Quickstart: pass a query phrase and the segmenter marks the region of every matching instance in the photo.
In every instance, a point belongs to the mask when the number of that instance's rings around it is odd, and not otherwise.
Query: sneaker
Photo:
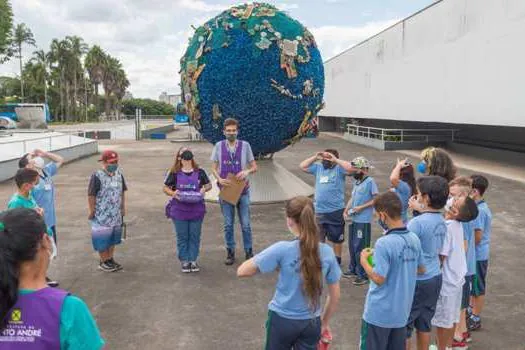
[[[116,267],[117,270],[122,270],[122,268],[123,268],[121,264],[117,263],[112,257],[110,260],[109,258],[109,263]]]
[[[46,278],[46,284],[50,287],[55,288],[59,286],[59,282],[54,280],[52,280],[47,277]]]
[[[468,346],[463,340],[459,341],[455,339],[454,338],[452,345],[452,349],[455,350],[467,350],[468,348]]]
[[[235,262],[235,251],[232,249],[227,249],[227,257],[225,261],[225,264],[229,266],[234,264]]]
[[[190,265],[191,272],[199,272],[200,270],[200,268],[198,264],[196,263],[198,262],[191,262]]]
[[[466,332],[462,334],[463,340],[463,341],[467,343],[471,343],[472,341],[471,333],[470,332]]]
[[[481,320],[480,318],[473,315],[467,320],[467,328],[470,332],[478,330],[481,328]]]
[[[190,273],[192,271],[191,268],[191,264],[188,262],[183,262],[181,265],[181,271],[184,273]]]
[[[253,251],[252,249],[249,249],[245,250],[245,259],[248,260],[252,258],[253,256]]]
[[[357,274],[355,272],[348,270],[343,273],[343,277],[348,278],[353,278],[357,277]]]
[[[106,272],[112,272],[117,271],[117,268],[112,264],[108,261],[104,261],[106,262],[100,262],[98,268],[103,271]]]
[[[472,306],[469,305],[466,309],[466,315],[467,319],[471,317],[473,313],[473,311]]]
[[[369,282],[368,279],[360,277],[356,277],[354,281],[352,283],[357,286],[364,285],[368,283]]]

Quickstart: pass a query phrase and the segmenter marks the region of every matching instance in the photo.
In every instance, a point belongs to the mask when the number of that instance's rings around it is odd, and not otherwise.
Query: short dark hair
[[[431,208],[436,209],[441,209],[445,206],[448,199],[449,194],[449,190],[448,183],[446,179],[440,176],[422,176],[417,181],[417,186],[418,190],[421,195],[428,195],[430,203],[429,204]]]
[[[472,188],[478,190],[478,191],[482,197],[489,185],[489,182],[487,178],[482,175],[476,174],[475,174],[471,176],[472,182]]]
[[[18,170],[15,176],[15,182],[18,188],[20,188],[25,184],[31,183],[37,180],[39,173],[35,170],[33,169],[23,168]]]
[[[325,152],[330,153],[336,157],[337,158],[339,158],[339,152],[335,149],[326,149]]]
[[[459,212],[457,217],[456,220],[462,222],[469,222],[477,218],[479,211],[476,203],[473,199],[469,197],[465,197],[465,201],[463,203],[458,209]]]
[[[386,213],[389,217],[393,219],[397,219],[401,218],[402,208],[402,203],[398,195],[394,192],[388,191],[377,196],[374,201],[374,209],[378,212],[382,212]]]
[[[28,159],[30,154],[28,153],[27,153],[19,160],[18,165],[18,167],[21,169],[26,167],[29,163],[29,159]]]
[[[235,127],[239,128],[239,124],[238,120],[237,120],[233,118],[227,118],[224,122],[224,129],[229,126],[237,126]]]

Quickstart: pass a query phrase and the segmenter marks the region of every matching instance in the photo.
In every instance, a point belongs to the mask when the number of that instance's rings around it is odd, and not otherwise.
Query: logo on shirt
[[[11,314],[11,322],[16,323],[21,323],[22,321],[22,311],[19,309],[17,308],[13,310]]]

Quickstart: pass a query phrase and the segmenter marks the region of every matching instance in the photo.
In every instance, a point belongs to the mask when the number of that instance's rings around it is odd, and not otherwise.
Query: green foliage
[[[142,115],[173,115],[175,112],[175,107],[171,105],[164,102],[157,101],[150,99],[131,99],[123,101],[123,113],[127,115],[135,115],[135,109],[142,109]]]
[[[12,55],[10,48],[12,33],[12,19],[13,15],[12,11],[11,6],[8,0],[0,0],[0,63],[7,61]]]

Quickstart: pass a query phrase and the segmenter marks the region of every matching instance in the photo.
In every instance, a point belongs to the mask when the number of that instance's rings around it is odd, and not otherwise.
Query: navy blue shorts
[[[370,324],[363,320],[362,319],[362,324],[360,340],[359,350],[396,350],[405,349],[406,339],[406,327],[398,328],[383,328]]]
[[[472,288],[473,275],[469,276],[465,276],[465,282],[463,286],[463,292],[462,297],[461,310],[463,310],[469,307],[470,303],[471,290]]]
[[[266,341],[265,350],[316,350],[321,337],[321,322],[320,317],[304,320],[298,320],[288,319],[280,316],[275,312],[269,310],[266,325]]]
[[[414,328],[421,332],[431,332],[432,328],[431,321],[434,316],[438,299],[440,294],[442,283],[442,275],[439,275],[427,280],[419,281],[416,282],[416,287],[412,307],[407,326],[407,335],[410,339]]]
[[[474,277],[472,285],[472,296],[480,296],[485,295],[486,287],[486,280],[488,269],[488,260],[482,261],[476,261],[476,274]]]
[[[327,240],[333,243],[344,243],[344,232],[345,224],[343,216],[344,208],[330,213],[323,213],[316,216],[319,229],[320,238],[321,242],[325,242]]]

